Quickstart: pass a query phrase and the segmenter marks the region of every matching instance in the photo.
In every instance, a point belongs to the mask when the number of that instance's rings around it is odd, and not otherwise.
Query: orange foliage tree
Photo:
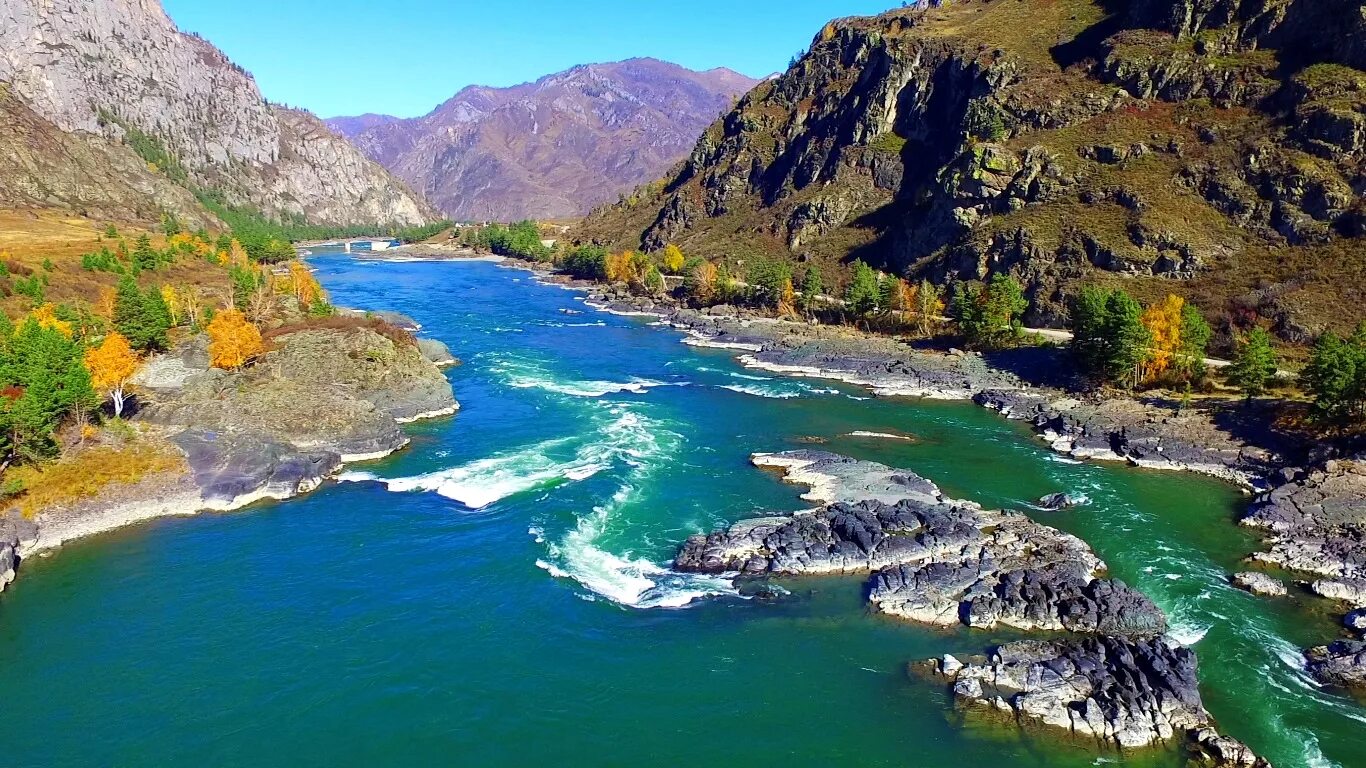
[[[1151,340],[1148,358],[1142,367],[1142,375],[1145,381],[1150,383],[1159,379],[1170,369],[1174,356],[1181,344],[1182,311],[1185,303],[1182,298],[1170,293],[1165,299],[1147,308],[1143,313],[1141,319],[1142,323],[1149,333]]]
[[[85,365],[91,376],[91,383],[97,391],[107,391],[113,404],[115,416],[121,416],[125,398],[124,388],[136,370],[138,361],[127,339],[117,332],[111,332],[105,336],[101,344],[91,348],[85,353]]]
[[[779,287],[776,310],[779,317],[795,317],[797,314],[795,298],[795,290],[791,278],[784,278]]]
[[[207,328],[210,339],[209,349],[211,366],[229,370],[236,370],[262,351],[263,345],[259,329],[247,320],[237,308],[230,308],[217,313]]]

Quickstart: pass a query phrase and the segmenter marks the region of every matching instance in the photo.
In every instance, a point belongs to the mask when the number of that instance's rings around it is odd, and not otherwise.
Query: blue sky
[[[424,114],[467,84],[503,86],[524,82],[579,64],[651,56],[701,70],[723,65],[757,78],[785,68],[792,54],[805,48],[824,23],[833,17],[877,13],[901,3],[891,0],[587,0],[576,2],[544,0],[382,0],[162,0],[181,30],[199,33],[219,46],[228,56],[254,74],[266,98],[310,109],[323,117],[378,112],[408,117]]]

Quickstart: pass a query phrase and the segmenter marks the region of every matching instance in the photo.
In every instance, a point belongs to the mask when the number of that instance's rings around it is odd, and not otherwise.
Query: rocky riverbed
[[[420,345],[399,333],[382,333],[385,325],[361,324],[355,326],[306,329],[274,336],[271,350],[239,372],[210,368],[206,338],[196,337],[149,361],[136,377],[137,409],[133,419],[158,443],[185,456],[184,471],[160,473],[131,484],[113,484],[93,498],[38,512],[31,522],[15,516],[0,523],[0,587],[11,578],[18,559],[81,537],[154,517],[237,508],[265,498],[283,499],[313,490],[346,462],[379,458],[407,445],[400,423],[455,413],[459,406],[439,366],[456,362],[444,345],[430,340]]]

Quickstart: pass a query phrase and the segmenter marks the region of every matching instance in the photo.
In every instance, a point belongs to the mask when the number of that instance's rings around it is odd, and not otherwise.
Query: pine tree
[[[1239,345],[1236,355],[1228,369],[1228,381],[1238,387],[1249,400],[1264,393],[1277,372],[1278,362],[1277,357],[1272,347],[1269,334],[1261,328],[1253,328]]]
[[[1087,285],[1072,299],[1070,309],[1070,324],[1073,335],[1070,347],[1079,367],[1088,373],[1101,374],[1105,371],[1109,345],[1104,335],[1107,313],[1106,307],[1109,294],[1101,289]]]
[[[877,309],[880,296],[877,276],[875,271],[862,261],[856,261],[853,266],[853,276],[845,296],[846,309],[856,317],[862,317]]]
[[[171,325],[170,313],[159,291],[151,288],[144,294],[130,276],[126,276],[119,282],[114,299],[113,325],[125,337],[133,348],[144,351],[167,348],[167,332]]]
[[[808,266],[803,279],[800,300],[800,308],[803,313],[809,315],[813,312],[817,302],[817,297],[823,293],[823,282],[819,271],[813,266]]]
[[[1124,291],[1115,289],[1106,299],[1101,334],[1106,343],[1103,365],[1104,372],[1111,381],[1120,382],[1131,388],[1138,383],[1141,365],[1148,359],[1151,336],[1142,322],[1142,306]]]
[[[1188,302],[1182,306],[1181,318],[1180,341],[1173,365],[1174,370],[1187,381],[1202,376],[1205,370],[1205,360],[1208,344],[1213,332],[1198,307]]]
[[[1301,374],[1302,382],[1315,397],[1314,410],[1320,418],[1341,418],[1360,419],[1366,411],[1366,323],[1362,323],[1352,337],[1345,339],[1330,331],[1324,333],[1316,340],[1311,361]]]
[[[150,237],[145,233],[137,239],[132,255],[132,262],[135,269],[141,271],[147,271],[156,269],[158,262],[158,256],[151,244]]]

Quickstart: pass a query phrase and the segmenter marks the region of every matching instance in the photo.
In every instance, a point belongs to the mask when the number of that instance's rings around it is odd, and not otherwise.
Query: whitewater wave
[[[730,579],[720,576],[680,573],[643,558],[634,557],[629,553],[618,555],[599,547],[599,541],[615,515],[631,498],[635,491],[634,485],[623,484],[607,503],[593,507],[592,512],[579,518],[576,527],[567,533],[563,540],[546,548],[551,560],[538,560],[537,565],[555,577],[571,579],[592,592],[622,605],[640,608],[679,608],[706,597],[737,594]]]
[[[370,472],[351,471],[340,474],[339,480],[347,482],[377,482],[393,492],[432,492],[460,503],[473,510],[479,510],[510,496],[535,489],[549,488],[590,478],[620,462],[632,467],[641,466],[645,459],[659,450],[653,425],[634,412],[622,407],[612,407],[605,411],[613,418],[587,437],[568,458],[555,458],[577,438],[559,438],[477,460],[455,467],[410,477],[384,478]]]
[[[732,384],[734,385],[720,385],[721,389],[749,395],[773,399],[790,399],[800,397],[800,393],[776,388],[753,385]]]
[[[368,481],[380,483],[393,492],[432,492],[458,502],[471,509],[479,510],[509,496],[537,488],[553,486],[565,482],[587,479],[610,466],[595,451],[582,449],[569,461],[557,461],[549,456],[549,452],[567,441],[555,439],[514,452],[481,459],[456,467],[405,478],[383,478],[368,472],[345,472],[338,479],[351,482]]]
[[[623,393],[642,394],[654,387],[667,386],[665,382],[636,377],[624,382],[600,380],[560,380],[535,363],[523,360],[502,360],[492,365],[492,370],[501,376],[508,386],[520,389],[536,389],[575,397],[598,398],[606,395]]]

